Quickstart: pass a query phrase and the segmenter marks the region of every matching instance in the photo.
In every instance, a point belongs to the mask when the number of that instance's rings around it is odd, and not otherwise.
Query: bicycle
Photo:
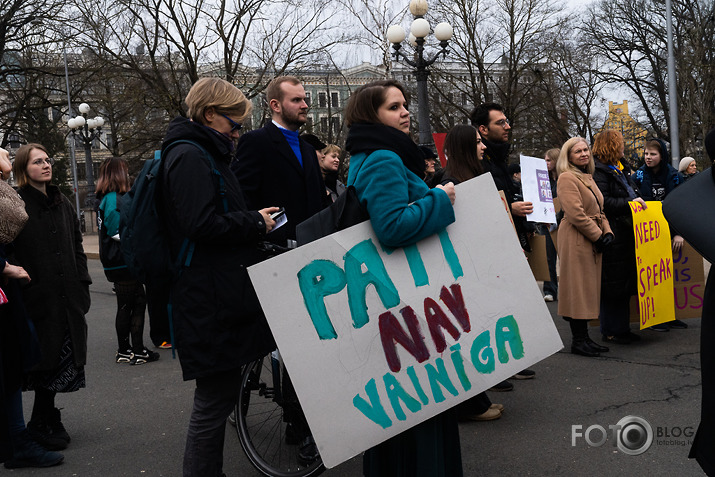
[[[297,403],[297,398],[286,397],[283,391],[283,376],[285,372],[279,352],[277,350],[245,366],[242,373],[240,392],[235,409],[237,435],[247,457],[254,467],[266,476],[273,477],[301,477],[316,476],[323,472],[325,468],[320,457],[308,465],[302,465],[298,460],[298,451],[299,443],[287,432],[288,424],[284,418],[284,406]]]
[[[316,476],[326,470],[319,456],[315,461],[305,465],[298,461],[299,439],[288,431],[289,426],[284,414],[285,408],[298,407],[299,403],[294,393],[283,393],[283,386],[287,376],[279,351],[275,351],[245,366],[242,372],[239,397],[235,407],[236,429],[240,443],[251,464],[265,476],[274,477],[301,477]],[[263,241],[259,246],[259,250],[270,256],[280,254],[294,247],[283,247]]]

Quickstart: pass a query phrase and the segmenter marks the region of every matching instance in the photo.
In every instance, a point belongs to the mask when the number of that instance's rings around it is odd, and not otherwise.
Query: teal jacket
[[[397,154],[387,150],[378,150],[368,155],[359,153],[351,157],[348,184],[355,187],[359,200],[369,213],[371,224],[381,244],[392,247],[400,247],[413,244],[440,231],[455,221],[454,211],[448,195],[442,189],[430,189],[423,180],[406,168]]]

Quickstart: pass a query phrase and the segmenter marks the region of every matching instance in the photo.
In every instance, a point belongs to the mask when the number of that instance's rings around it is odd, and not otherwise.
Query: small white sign
[[[394,249],[381,246],[368,221],[249,268],[250,275],[326,466],[332,467],[401,432],[452,407],[558,351],[563,346],[489,173],[456,186],[456,222],[440,233],[409,247]]]
[[[556,218],[550,180],[549,178],[548,167],[544,159],[521,155],[520,158],[522,189],[524,200],[533,203],[533,212],[526,216],[527,221],[533,222],[548,223],[556,224]]]

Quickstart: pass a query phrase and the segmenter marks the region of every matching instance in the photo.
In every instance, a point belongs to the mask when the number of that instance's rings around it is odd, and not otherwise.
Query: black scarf
[[[486,147],[486,153],[491,161],[496,162],[501,162],[508,163],[508,157],[511,145],[507,142],[500,143],[496,142],[490,141],[482,137],[482,141]]]
[[[420,178],[424,177],[425,165],[424,156],[419,148],[407,134],[395,128],[381,124],[374,124],[360,123],[352,125],[349,129],[346,143],[346,147],[350,154],[366,153],[368,155],[377,150],[388,150],[397,154],[401,159],[405,167]]]

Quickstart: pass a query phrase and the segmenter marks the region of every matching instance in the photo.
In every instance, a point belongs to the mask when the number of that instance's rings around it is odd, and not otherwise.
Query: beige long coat
[[[557,195],[565,214],[558,231],[558,253],[560,261],[558,313],[563,316],[578,319],[597,319],[599,314],[599,306],[601,283],[602,253],[596,253],[593,244],[603,233],[612,232],[603,210],[603,196],[590,174],[583,174],[580,180],[574,172],[566,171],[559,176],[557,184]]]

